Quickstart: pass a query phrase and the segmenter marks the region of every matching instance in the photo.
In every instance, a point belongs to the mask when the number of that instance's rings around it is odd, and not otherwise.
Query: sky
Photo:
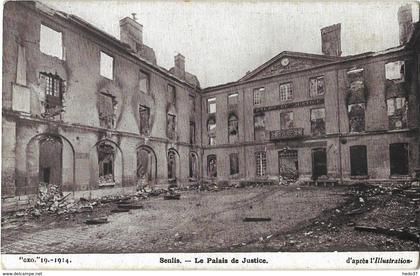
[[[399,7],[409,1],[377,1],[361,2],[340,1],[311,2],[307,1],[250,2],[240,1],[230,2],[190,1],[82,1],[74,0],[70,1],[44,0],[43,2],[59,10],[76,15],[119,39],[119,20],[136,12],[137,21],[143,25],[143,42],[155,50],[158,65],[168,69],[173,67],[175,54],[180,53],[185,56],[187,71],[196,75],[203,88],[238,80],[247,72],[254,69],[282,51],[291,51],[321,54],[321,41],[320,28],[341,22],[342,55],[351,55],[369,51],[378,51],[399,45],[397,13]],[[414,21],[418,21],[418,6],[412,3]]]

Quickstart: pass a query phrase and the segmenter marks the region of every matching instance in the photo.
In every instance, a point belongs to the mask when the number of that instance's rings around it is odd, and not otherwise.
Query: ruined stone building
[[[65,191],[83,194],[110,194],[132,189],[139,185],[166,186],[170,183],[181,185],[202,181],[233,182],[243,180],[268,180],[291,173],[304,180],[314,180],[320,177],[346,182],[354,180],[381,181],[407,180],[420,168],[419,125],[420,50],[419,23],[412,23],[411,9],[404,5],[399,11],[400,45],[380,52],[371,52],[350,56],[341,56],[341,25],[337,24],[321,29],[323,55],[285,51],[248,73],[238,81],[202,89],[195,75],[185,71],[185,58],[180,54],[175,56],[174,67],[168,70],[158,66],[153,49],[144,44],[142,38],[143,26],[129,16],[120,20],[120,41],[76,16],[54,10],[40,3],[31,2],[7,2],[4,7],[2,109],[2,197],[20,197],[36,194],[40,182],[60,184]]]

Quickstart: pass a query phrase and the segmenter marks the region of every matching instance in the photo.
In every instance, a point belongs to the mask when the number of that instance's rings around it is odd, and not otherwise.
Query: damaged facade
[[[197,78],[185,70],[185,58],[180,54],[175,56],[173,69],[166,70],[158,66],[153,49],[143,43],[143,26],[129,17],[120,20],[120,41],[75,16],[53,10],[37,2],[7,2],[4,7],[3,94],[2,120],[3,136],[2,198],[36,194],[40,182],[60,184],[64,191],[88,193],[96,191],[112,193],[141,185],[157,186],[170,184],[183,185],[203,180],[218,181],[261,180],[286,175],[308,180],[324,177],[344,182],[360,179],[376,181],[410,178],[420,166],[419,127],[420,48],[418,23],[413,25],[407,6],[399,10],[400,46],[381,52],[341,57],[341,25],[337,24],[321,30],[323,55],[284,51],[236,82],[201,89]]]

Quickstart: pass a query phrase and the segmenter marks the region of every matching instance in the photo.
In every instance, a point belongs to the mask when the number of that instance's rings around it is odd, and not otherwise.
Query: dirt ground
[[[96,206],[92,213],[83,213],[41,216],[40,218],[23,217],[2,225],[2,253],[125,253],[160,252],[292,251],[337,251],[418,250],[418,243],[396,237],[373,233],[356,231],[353,225],[370,225],[395,228],[411,226],[416,215],[417,203],[400,196],[381,190],[375,194],[373,188],[359,187],[325,187],[268,186],[264,187],[232,188],[216,192],[206,191],[181,191],[181,200],[164,200],[163,195],[138,201],[145,207],[143,209],[131,210],[127,213],[110,213],[116,206],[111,203]],[[89,217],[99,217],[104,215],[108,217],[109,223],[98,225],[87,225],[83,222]],[[246,217],[258,217],[271,218],[271,221],[251,222],[242,221]],[[349,215],[352,209],[363,207],[363,213]]]

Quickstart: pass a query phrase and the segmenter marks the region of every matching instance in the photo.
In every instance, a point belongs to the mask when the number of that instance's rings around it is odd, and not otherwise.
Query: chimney
[[[321,29],[322,47],[322,51],[325,55],[338,57],[341,56],[341,23],[329,26],[328,26]]]
[[[185,77],[185,58],[182,54],[178,53],[175,57],[174,59],[175,71],[175,75],[179,77],[184,79]]]
[[[412,9],[410,4],[406,4],[408,5],[401,6],[398,11],[399,34],[399,36],[400,45],[407,43],[410,37],[413,28],[412,23],[413,19],[412,18]]]
[[[136,46],[138,45],[142,45],[143,43],[143,38],[142,34],[143,30],[143,26],[136,21],[135,18],[134,13],[133,15],[134,19],[129,17],[124,18],[119,21],[120,27],[120,40],[123,42],[128,44],[133,51],[137,52],[138,47]]]

